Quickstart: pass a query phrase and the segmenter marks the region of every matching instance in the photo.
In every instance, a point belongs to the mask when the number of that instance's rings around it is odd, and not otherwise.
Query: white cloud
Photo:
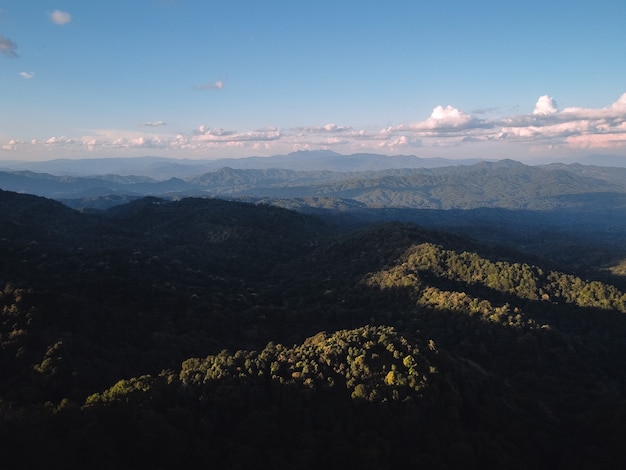
[[[518,139],[528,141],[551,141],[554,145],[558,145],[575,148],[613,148],[625,146],[626,126],[626,92],[615,102],[609,106],[602,108],[585,108],[571,107],[558,111],[553,99],[546,96],[540,97],[532,117],[520,116],[508,120],[502,128],[497,138],[504,139]]]
[[[311,133],[339,133],[351,131],[353,127],[347,126],[341,126],[333,123],[329,123],[323,126],[300,128],[296,130],[300,130]]]
[[[63,11],[59,10],[55,10],[50,14],[50,18],[52,22],[58,25],[63,25],[67,24],[72,21],[72,17],[70,13]]]
[[[0,148],[5,151],[11,151],[16,149],[16,148],[21,142],[15,139],[11,139],[8,143],[1,146]]]
[[[210,142],[214,143],[219,142],[226,143],[252,141],[271,141],[281,139],[281,134],[279,130],[273,127],[263,130],[258,130],[239,133],[235,131],[226,131],[222,129],[212,129],[205,126],[200,126],[194,133],[192,140],[196,142]]]
[[[222,90],[224,89],[224,85],[223,81],[219,80],[218,81],[211,83],[207,83],[194,87],[197,90],[203,91],[216,89],[214,90]]]
[[[72,145],[77,143],[77,140],[76,140],[72,138],[67,138],[63,136],[58,137],[54,136],[46,140],[45,144],[49,146],[53,146],[64,145],[72,144]]]
[[[433,111],[430,118],[437,125],[436,127],[443,125],[447,127],[458,127],[465,124],[471,120],[471,116],[449,105],[447,107],[437,106]]]
[[[345,139],[346,138],[335,137],[331,137],[326,139],[325,139],[320,143],[323,145],[327,146],[344,145],[349,143],[349,140]]]
[[[428,148],[468,145],[486,145],[506,141],[520,145],[540,145],[547,149],[568,148],[611,148],[626,147],[626,98],[626,92],[614,103],[607,107],[594,109],[578,108],[569,108],[559,111],[555,100],[546,94],[538,98],[532,114],[514,116],[503,119],[478,119],[452,106],[438,106],[434,108],[429,118],[424,121],[409,125],[390,126],[373,135],[353,136],[354,140],[358,139],[379,147],[406,146],[421,146]]]
[[[626,92],[618,98],[618,100],[609,106],[600,109],[571,107],[564,109],[561,114],[564,118],[571,119],[599,119],[622,120],[626,119]]]
[[[83,138],[82,141],[83,145],[87,148],[87,150],[91,152],[99,148],[102,144],[102,142],[96,139],[90,138]]]
[[[227,131],[223,129],[219,128],[210,128],[204,125],[200,125],[198,129],[193,129],[193,134],[197,136],[210,136],[218,138],[225,138],[236,134],[235,131]]]
[[[187,134],[182,133],[157,135],[153,133],[107,129],[93,130],[90,134],[75,138],[59,137],[51,137],[41,144],[33,139],[33,146],[37,147],[63,149],[69,152],[81,149],[93,152],[99,152],[109,154],[119,154],[126,151],[131,152],[146,149],[168,151],[186,151],[201,152],[205,151],[232,148],[259,148],[264,144],[269,144],[280,141],[282,134],[278,129],[272,127],[253,131],[239,132],[204,126],[200,126]]]
[[[155,155],[201,157],[241,156],[261,153],[276,154],[295,149],[339,148],[345,153],[380,151],[392,153],[404,152],[427,156],[451,156],[449,148],[454,147],[454,156],[475,156],[496,157],[532,154],[539,149],[548,153],[558,151],[563,155],[579,149],[626,149],[626,93],[613,103],[603,108],[566,108],[559,111],[553,98],[544,95],[537,100],[534,111],[527,114],[494,119],[479,119],[452,106],[436,106],[426,120],[413,124],[400,124],[379,128],[358,128],[332,123],[283,130],[273,127],[242,131],[202,125],[186,132],[165,132],[165,121],[149,121],[141,124],[143,130],[102,129],[71,137],[53,137],[41,140],[9,141],[0,144],[2,149],[50,155],[50,151],[78,155],[85,150],[110,155],[143,155],[147,148]]]
[[[556,101],[551,97],[547,95],[542,95],[537,101],[532,115],[550,115],[558,112]]]
[[[31,79],[35,77],[35,73],[33,72],[20,72],[19,74],[22,78],[27,79]]]
[[[613,109],[619,111],[626,111],[626,93],[625,93],[620,96],[616,102],[611,105],[611,109]]]
[[[143,136],[135,139],[130,140],[127,144],[128,147],[155,148],[167,148],[168,142],[158,137],[147,137]]]
[[[19,57],[16,51],[17,46],[14,42],[0,34],[0,53],[7,57],[14,58]]]
[[[570,122],[564,122],[539,126],[535,126],[503,127],[498,135],[498,138],[505,139],[515,137],[529,139],[540,139],[564,137],[587,132],[592,131],[590,122],[585,120],[575,120]]]
[[[568,137],[567,140],[568,145],[573,148],[581,148],[585,149],[600,148],[606,149],[613,148],[622,148],[626,147],[626,132],[620,133],[596,134],[585,134]]]
[[[394,136],[392,138],[384,140],[379,143],[379,147],[395,148],[396,147],[404,147],[408,145],[408,140],[406,135],[400,135]]]
[[[399,148],[414,148],[421,147],[423,143],[422,137],[424,133],[403,126],[391,127],[391,126],[379,130],[378,132],[368,133],[364,128],[346,135],[347,140],[349,138],[352,144],[358,142],[359,147],[364,148],[369,148],[393,150]]]
[[[460,110],[449,105],[445,107],[439,105],[433,109],[431,115],[426,121],[413,125],[412,128],[416,130],[456,130],[464,128],[478,121],[470,115]]]

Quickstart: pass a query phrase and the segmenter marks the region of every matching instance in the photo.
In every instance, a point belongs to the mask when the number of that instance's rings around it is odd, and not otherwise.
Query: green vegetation
[[[102,212],[79,213],[50,200],[0,191],[0,438],[6,451],[1,459],[2,468],[324,468],[619,468],[626,460],[624,418],[626,402],[626,296],[601,263],[571,272],[515,249],[398,223],[351,228],[277,207],[211,199],[142,199]]]
[[[458,253],[430,243],[425,243],[413,247],[405,253],[406,261],[387,272],[372,276],[372,281],[383,287],[418,285],[418,277],[419,273],[469,284],[482,286],[523,299],[572,303],[582,307],[592,307],[622,312],[626,313],[626,295],[613,286],[604,284],[598,281],[585,281],[575,276],[553,271],[545,274],[541,268],[524,264],[501,261],[494,262],[481,257],[476,253],[466,252]]]

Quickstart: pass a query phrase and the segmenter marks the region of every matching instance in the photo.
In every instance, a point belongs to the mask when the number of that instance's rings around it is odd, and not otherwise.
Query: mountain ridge
[[[482,240],[399,222],[342,228],[328,220],[266,205],[207,198],[172,200],[149,197],[99,212],[80,212],[55,201],[31,195],[0,191],[0,373],[0,437],[13,451],[2,458],[3,468],[81,468],[97,454],[101,468],[168,467],[215,465],[225,468],[310,468],[335,462],[390,469],[407,463],[445,468],[618,468],[624,460],[622,414],[626,391],[623,363],[626,359],[626,294],[611,283],[556,270],[539,258]]]
[[[371,207],[398,207],[432,209],[495,207],[518,209],[548,209],[567,206],[567,195],[604,193],[621,194],[626,192],[626,169],[586,166],[578,164],[553,164],[542,166],[531,166],[511,160],[431,168],[408,168],[343,172],[327,170],[317,171],[272,168],[266,169],[244,169],[221,167],[213,171],[199,173],[185,178],[171,177],[165,180],[156,180],[143,176],[125,176],[110,174],[88,177],[58,176],[28,171],[0,172],[0,188],[64,200],[110,195],[175,197],[196,196],[239,198],[281,198],[330,197],[355,200]]]
[[[157,179],[173,177],[187,177],[199,173],[213,171],[223,167],[231,167],[235,169],[271,169],[276,168],[298,170],[308,170],[355,171],[392,168],[412,168],[467,164],[476,163],[482,159],[461,159],[425,158],[408,155],[389,156],[378,154],[358,154],[344,155],[329,151],[299,151],[284,155],[261,157],[226,158],[206,160],[196,160],[146,156],[146,157],[78,159],[60,159],[37,162],[11,161],[0,161],[0,169],[13,171],[28,170],[53,174],[59,176],[92,176],[100,174],[113,173],[125,176],[132,175],[148,176]]]

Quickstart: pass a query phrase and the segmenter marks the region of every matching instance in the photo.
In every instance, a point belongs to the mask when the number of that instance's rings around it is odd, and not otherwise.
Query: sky
[[[447,0],[332,1],[150,0],[0,0],[0,160],[46,160],[60,158],[93,158],[148,155],[192,159],[277,155],[299,150],[329,149],[342,154],[365,153],[453,158],[510,158],[527,162],[564,161],[594,154],[626,156],[626,0],[527,0],[522,2]]]

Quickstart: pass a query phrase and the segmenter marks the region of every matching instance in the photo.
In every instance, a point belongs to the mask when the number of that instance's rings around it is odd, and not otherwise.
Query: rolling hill
[[[88,177],[60,176],[29,171],[0,171],[0,188],[57,199],[73,207],[84,208],[97,206],[97,197],[119,196],[136,197],[149,195],[169,198],[199,196],[238,198],[332,198],[354,201],[370,208],[452,209],[471,209],[489,207],[510,209],[543,210],[586,207],[595,208],[606,203],[623,205],[623,196],[626,192],[626,169],[588,166],[555,164],[540,166],[529,166],[510,160],[434,168],[392,168],[363,171],[299,170],[275,168],[259,169],[241,169],[226,167],[181,178],[154,180],[144,175],[124,176],[109,174]],[[333,159],[358,157],[342,157],[333,155]]]
[[[97,468],[148,466],[166,468],[214,465],[224,468],[310,468],[315,466],[389,468],[405,465],[457,468],[617,468],[625,461],[623,411],[626,400],[626,293],[607,278],[584,277],[515,247],[404,223],[341,225],[336,218],[307,214],[263,204],[205,198],[171,200],[147,197],[103,211],[80,212],[46,198],[1,191],[0,340],[0,435],[7,450],[2,467]]]

